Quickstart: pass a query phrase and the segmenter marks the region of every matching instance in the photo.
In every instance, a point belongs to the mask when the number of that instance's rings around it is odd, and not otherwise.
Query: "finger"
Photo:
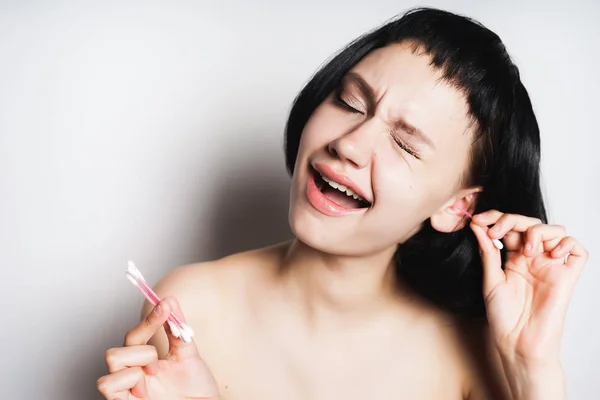
[[[562,238],[566,237],[566,231],[563,226],[555,225],[538,224],[527,229],[525,236],[525,244],[523,252],[525,256],[532,257],[545,251],[550,251],[555,248]]]
[[[492,241],[489,237],[486,231],[487,227],[482,227],[472,222],[470,226],[476,237],[479,244],[483,267],[483,292],[485,299],[494,288],[505,280],[505,276],[502,268],[502,264],[500,252],[494,245]]]
[[[159,361],[158,359],[152,361],[143,367],[143,371],[148,375],[156,375],[159,371]]]
[[[526,217],[521,215],[509,214],[504,214],[495,222],[488,232],[489,237],[493,239],[502,239],[509,231],[524,232],[532,226],[541,224],[540,220],[536,218]]]
[[[113,395],[113,397],[109,400],[130,400],[131,398],[130,393],[132,393],[128,390],[120,392],[119,392]]]
[[[520,223],[515,225],[522,229],[515,229],[519,231],[524,231],[527,227],[532,225],[541,224],[542,222],[539,218],[528,217],[516,214],[506,214],[501,212],[497,210],[490,210],[473,216],[472,221],[481,226],[487,226],[494,225],[499,223],[501,219],[505,221],[511,221],[516,220]]]
[[[109,373],[120,371],[129,367],[138,366],[142,367],[147,365],[158,359],[157,351],[154,346],[146,345],[142,345],[138,346],[131,346],[119,348],[115,348],[107,350],[105,358]]]
[[[121,391],[116,393],[112,393],[108,396],[103,394],[103,397],[108,400],[130,400],[130,390],[124,390],[126,391]]]
[[[555,249],[551,253],[552,258],[559,258],[566,257],[566,267],[573,270],[578,274],[585,264],[588,258],[588,253],[582,245],[577,240],[572,237],[564,237],[559,243]]]
[[[194,356],[198,356],[198,349],[193,339],[188,343],[184,342],[181,338],[174,336],[168,323],[164,323],[164,328],[168,338],[170,349],[170,355],[177,357],[185,358]],[[178,302],[175,298],[169,296],[163,299],[163,303],[168,304],[173,313],[183,322],[186,322]]]
[[[139,380],[144,380],[145,377],[141,367],[132,367],[101,377],[97,382],[97,390],[107,399],[115,399],[118,395],[123,396],[119,393],[132,389],[137,384]]]
[[[138,380],[138,381],[131,390],[131,394],[137,398],[141,399],[145,399],[146,398],[148,394],[145,377],[142,377],[144,378]]]
[[[124,345],[127,346],[134,346],[145,345],[156,332],[157,332],[167,319],[171,310],[170,305],[163,300],[160,304],[158,304],[146,318],[126,334]]]
[[[511,231],[506,234],[502,240],[503,243],[506,250],[512,252],[517,251],[521,251],[523,247],[523,238],[521,233]]]
[[[472,221],[479,225],[484,226],[488,226],[493,224],[497,222],[499,218],[505,214],[497,210],[489,210],[478,214],[473,215]]]

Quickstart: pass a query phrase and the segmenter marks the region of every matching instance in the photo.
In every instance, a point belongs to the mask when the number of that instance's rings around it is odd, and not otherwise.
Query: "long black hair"
[[[311,114],[340,83],[345,74],[373,50],[395,43],[408,42],[431,57],[431,64],[443,72],[443,79],[464,93],[476,131],[471,153],[470,167],[463,181],[465,187],[479,186],[483,188],[476,201],[474,213],[492,209],[535,217],[546,223],[547,218],[540,185],[540,144],[539,129],[529,96],[521,81],[518,69],[514,64],[499,36],[471,18],[432,8],[416,8],[353,41],[320,68],[295,99],[285,129],[286,167],[292,175],[302,132]],[[468,227],[449,233],[437,232],[427,220],[420,231],[398,247],[396,254],[397,276],[417,292],[433,303],[454,313],[473,316],[484,316],[485,312],[482,290],[482,267],[476,239]]]

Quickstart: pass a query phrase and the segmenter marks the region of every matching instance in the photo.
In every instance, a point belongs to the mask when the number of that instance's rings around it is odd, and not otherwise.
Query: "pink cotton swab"
[[[502,250],[504,248],[503,244],[500,240],[496,239],[493,239],[492,241],[494,245],[498,250]],[[473,215],[469,212],[460,208],[456,207],[454,208],[460,211],[470,218],[472,219],[473,217]]]
[[[161,300],[158,296],[147,283],[139,270],[132,261],[129,261],[126,276],[131,283],[137,287],[140,291],[153,306],[159,304]],[[191,342],[194,332],[190,327],[178,318],[175,314],[171,312],[168,318],[168,323],[174,337],[181,337],[182,340],[187,343]]]

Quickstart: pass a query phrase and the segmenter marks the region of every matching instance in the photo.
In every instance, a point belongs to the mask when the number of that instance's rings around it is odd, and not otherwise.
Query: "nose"
[[[350,162],[358,168],[365,168],[371,160],[375,152],[377,140],[381,134],[381,129],[378,129],[377,124],[372,120],[362,123],[361,125],[330,142],[328,146],[328,150],[331,155],[339,159]]]

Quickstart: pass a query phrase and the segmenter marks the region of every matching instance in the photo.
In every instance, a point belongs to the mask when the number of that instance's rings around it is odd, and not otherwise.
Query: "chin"
[[[288,217],[290,228],[295,238],[306,245],[316,250],[327,253],[333,254],[337,254],[340,250],[343,251],[337,243],[332,243],[332,235],[333,237],[332,227],[328,227],[327,222],[322,220],[306,209],[306,205],[300,204],[292,199],[290,205]]]
[[[292,189],[288,218],[290,227],[296,239],[316,251],[332,255],[361,257],[384,249],[380,246],[383,241],[374,240],[373,236],[361,231],[359,226],[360,222],[356,217],[352,216],[334,218],[320,214],[304,199],[296,195]]]
[[[396,246],[397,242],[391,239],[393,235],[381,235],[393,233],[377,223],[378,217],[369,214],[372,209],[367,207],[357,208],[345,208],[339,204],[335,204],[322,192],[323,182],[320,182],[315,170],[307,169],[297,169],[290,187],[290,198],[288,220],[291,231],[298,240],[311,248],[327,254],[343,256],[363,256],[373,254]]]

